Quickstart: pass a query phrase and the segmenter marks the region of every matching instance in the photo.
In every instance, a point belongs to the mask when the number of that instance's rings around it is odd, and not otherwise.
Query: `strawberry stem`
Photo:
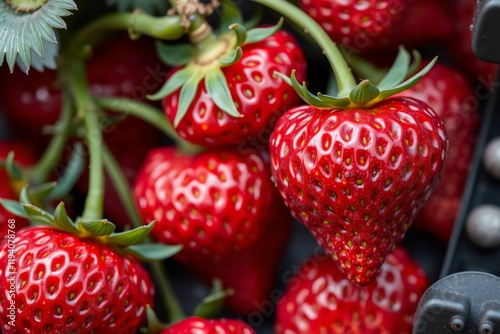
[[[132,223],[135,228],[143,226],[143,222],[136,205],[128,182],[121,168],[107,147],[104,144],[103,151],[104,165],[109,176]],[[168,315],[171,322],[178,322],[186,317],[169,281],[168,276],[164,267],[160,261],[152,261],[150,264],[156,284],[161,294],[164,305],[166,306]],[[151,239],[147,237],[144,242],[150,243]]]
[[[185,140],[179,136],[161,110],[158,109],[148,104],[134,100],[125,98],[107,97],[95,99],[96,104],[101,108],[105,110],[112,110],[121,112],[138,117],[157,128],[174,141],[177,147],[182,153],[192,155],[200,152],[204,149]]]
[[[77,117],[84,120],[85,130],[85,137],[88,146],[90,171],[89,180],[89,187],[84,206],[82,217],[82,221],[98,220],[102,218],[103,212],[104,190],[104,177],[102,151],[103,140],[97,112],[97,108],[93,100],[87,81],[84,63],[77,60],[67,60],[66,67],[62,71],[71,93],[75,101],[77,112]]]
[[[74,111],[70,95],[65,92],[63,96],[63,103],[59,120],[56,126],[59,130],[52,136],[49,144],[43,153],[36,165],[29,169],[27,178],[35,184],[41,184],[47,181],[48,178],[54,167],[55,162],[59,159],[66,145],[69,135],[69,130]]]
[[[284,0],[251,0],[270,8],[290,19],[312,37],[323,51],[331,66],[337,80],[339,92],[337,96],[342,97],[348,96],[352,88],[356,86],[356,82],[354,77],[340,50],[318,23],[308,15],[296,6]]]

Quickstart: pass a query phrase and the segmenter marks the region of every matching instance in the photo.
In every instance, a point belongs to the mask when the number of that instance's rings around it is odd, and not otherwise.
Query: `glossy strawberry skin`
[[[259,154],[242,155],[230,150],[208,151],[194,156],[182,155],[173,147],[165,147],[152,150],[139,173],[135,188],[135,199],[144,221],[157,220],[151,234],[156,240],[168,244],[184,244],[183,250],[177,255],[178,259],[191,260],[210,257],[217,258],[245,248],[254,243],[265,227],[268,215],[273,207],[274,187],[270,179],[269,166]]]
[[[206,257],[200,262],[186,263],[190,269],[208,284],[212,284],[214,278],[220,279],[224,288],[233,291],[225,300],[225,306],[236,314],[246,316],[254,312],[262,312],[262,309],[268,309],[277,276],[278,267],[283,255],[291,233],[292,219],[290,212],[276,192],[277,199],[273,200],[274,210],[265,219],[267,228],[259,236],[255,243],[239,252],[235,252],[219,258]]]
[[[302,9],[320,24],[323,28],[335,42],[348,46],[356,51],[364,51],[380,47],[390,43],[390,38],[393,33],[396,26],[402,19],[402,13],[408,4],[408,0],[373,0],[361,1],[350,0],[346,1],[336,0],[300,0],[299,4]]]
[[[31,333],[55,332],[60,333],[82,332],[89,333],[127,333],[134,334],[139,327],[145,324],[145,311],[148,304],[153,305],[154,286],[145,270],[135,258],[120,255],[112,249],[89,239],[79,239],[77,236],[48,227],[29,227],[16,233],[15,274],[8,260],[8,240],[2,241],[0,253],[0,285],[2,289],[0,309],[2,328],[5,334],[21,333],[20,327]],[[16,328],[8,325],[10,300],[10,280],[11,276],[15,276],[16,292]]]
[[[8,141],[0,141],[0,160],[6,159],[10,151],[14,151],[14,161],[21,166],[27,167],[36,164],[36,157],[35,153],[30,146],[22,142]],[[12,200],[18,200],[19,198],[20,185],[16,185],[15,181],[11,180],[6,171],[0,168],[0,198]],[[0,232],[2,236],[8,235],[9,228],[7,222],[13,219],[15,222],[15,231],[30,224],[27,220],[13,215],[4,209],[4,207],[0,205]]]
[[[450,237],[460,205],[463,191],[472,159],[479,128],[479,112],[478,107],[479,103],[472,87],[467,78],[460,72],[447,65],[437,63],[428,74],[421,79],[415,86],[397,95],[415,98],[424,101],[430,105],[443,120],[449,140],[449,148],[448,159],[444,166],[440,183],[433,192],[424,206],[417,215],[414,225],[436,235],[443,241],[447,242]]]
[[[181,120],[176,129],[180,136],[193,143],[209,147],[235,146],[252,137],[256,137],[265,129],[272,129],[277,118],[288,109],[298,104],[300,99],[293,89],[274,73],[275,71],[288,75],[295,69],[297,78],[301,83],[306,78],[306,64],[304,56],[295,38],[289,33],[285,31],[280,31],[262,41],[243,46],[243,56],[236,64],[221,68],[226,78],[231,95],[238,111],[244,117],[238,118],[228,115],[217,107],[205,89],[204,80],[201,81],[193,102],[189,108],[185,117]],[[166,115],[173,123],[178,107],[180,89],[163,99],[163,107]],[[175,68],[172,73],[181,69]]]
[[[238,320],[228,319],[205,319],[197,317],[190,317],[185,319],[162,331],[160,334],[256,334],[256,332],[248,325]]]
[[[299,334],[313,333],[350,334],[377,334],[381,333],[402,334],[412,333],[413,317],[418,305],[420,298],[429,286],[425,273],[421,267],[411,259],[407,252],[402,248],[397,248],[385,261],[377,278],[366,286],[360,287],[347,280],[343,274],[328,256],[317,256],[307,259],[295,277],[291,278],[284,296],[277,304],[276,325],[276,334],[290,333]]]
[[[448,142],[442,121],[429,106],[420,101],[408,98],[392,98],[383,101],[368,110],[356,109],[350,110],[322,109],[306,106],[294,108],[281,117],[271,137],[270,149],[272,173],[279,191],[295,217],[309,229],[322,247],[327,250],[350,280],[360,285],[368,284],[376,275],[385,258],[396,244],[402,240],[414,217],[439,180],[439,174],[446,158]]]

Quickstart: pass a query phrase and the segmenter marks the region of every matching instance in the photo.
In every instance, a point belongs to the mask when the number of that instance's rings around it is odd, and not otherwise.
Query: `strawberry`
[[[188,141],[200,145],[210,147],[233,146],[238,145],[249,138],[262,137],[262,131],[271,130],[277,118],[287,109],[297,104],[300,100],[296,93],[279,77],[275,75],[274,71],[290,73],[293,68],[297,69],[297,77],[304,79],[306,74],[306,65],[304,56],[296,40],[289,32],[279,31],[273,35],[266,38],[261,41],[241,46],[243,54],[239,60],[233,64],[220,69],[227,84],[227,88],[230,94],[231,107],[238,116],[232,115],[219,105],[209,92],[209,87],[213,82],[208,79],[202,79],[188,108],[185,112],[181,112],[181,89],[176,90],[163,98],[164,112],[174,125],[179,135]],[[183,71],[189,71],[193,65],[196,70],[195,75],[200,72],[205,71],[209,73],[214,65],[207,61],[207,68],[195,62],[196,64],[183,67],[175,67],[170,74],[170,79]],[[230,41],[229,37],[223,37]]]
[[[290,236],[291,228],[291,216],[289,211],[284,205],[280,197],[274,201],[276,208],[265,218],[267,227],[265,231],[261,233],[255,243],[241,251],[232,253],[220,258],[205,257],[202,261],[187,263],[188,267],[204,280],[208,285],[216,278],[220,279],[225,290],[231,291],[224,301],[227,308],[239,315],[248,315],[256,311],[261,312],[272,309],[269,303],[275,283],[278,266]]]
[[[380,47],[389,43],[391,35],[396,33],[395,28],[403,18],[402,14],[411,1],[404,0],[376,0],[358,1],[350,0],[346,1],[342,0],[300,0],[299,4],[302,9],[318,22],[333,40],[338,43],[347,46],[356,51],[364,51]]]
[[[440,183],[429,198],[427,202],[417,215],[414,226],[421,228],[436,235],[445,242],[449,240],[455,221],[473,154],[479,127],[479,117],[478,102],[473,89],[467,78],[460,72],[444,64],[437,63],[428,74],[424,77],[413,87],[397,95],[411,97],[427,102],[443,120],[449,140],[449,146],[448,161],[444,166]]]
[[[36,160],[34,151],[27,144],[20,142],[14,142],[0,141],[0,160],[6,159],[10,151],[14,151],[14,161],[18,164],[25,167],[35,164]],[[16,181],[10,179],[6,171],[0,168],[0,198],[13,199],[17,199],[19,190]],[[16,217],[7,211],[0,205],[0,232],[2,236],[6,236],[8,233],[8,226],[7,222],[12,219],[15,219],[15,230],[19,229],[28,225],[30,223],[25,219]]]
[[[498,64],[481,61],[475,55],[472,50],[472,37],[471,26],[473,22],[475,7],[478,2],[475,0],[458,0],[453,2],[453,8],[455,9],[452,13],[453,22],[455,22],[455,33],[446,45],[447,50],[451,57],[453,62],[466,73],[469,75],[471,80],[486,87],[490,87],[495,80],[498,72]]]
[[[99,241],[82,237],[50,227],[29,227],[16,233],[14,243],[10,238],[3,240],[0,250],[0,283],[1,291],[0,304],[1,324],[4,333],[75,333],[79,332],[92,333],[136,333],[137,329],[145,323],[146,306],[153,303],[154,287],[145,269],[132,257],[123,255]],[[9,309],[13,304],[15,308],[15,327],[10,322]],[[10,250],[13,243],[15,247],[15,264],[11,263]]]
[[[166,329],[161,331],[160,334],[236,334],[255,334],[256,332],[249,326],[242,321],[230,319],[216,319],[218,320],[209,319],[209,320],[193,316],[183,320]]]
[[[385,258],[403,238],[415,215],[436,185],[447,154],[447,137],[442,121],[428,105],[421,101],[408,98],[388,98],[369,106],[349,109],[329,108],[319,108],[307,105],[291,109],[280,118],[271,138],[270,148],[272,173],[279,191],[296,218],[304,224],[333,258],[350,280],[359,285],[366,285],[376,276]]]
[[[179,153],[174,147],[165,147],[152,150],[148,156],[138,176],[135,188],[135,199],[144,221],[156,220],[157,222],[151,234],[156,240],[168,244],[180,244],[185,247],[178,255],[178,259],[188,260],[212,258],[216,259],[246,248],[253,244],[266,226],[270,214],[276,207],[274,187],[270,179],[269,166],[258,153],[242,154],[229,150],[208,151],[192,156]]]
[[[387,259],[381,267],[381,271],[376,280],[363,287],[355,285],[348,281],[332,260],[328,257],[318,256],[307,259],[295,277],[291,279],[285,292],[277,307],[275,326],[277,334],[286,333],[329,333],[370,334],[381,333],[402,334],[411,333],[413,320],[420,298],[429,286],[425,273],[421,267],[411,259],[407,252],[402,248],[398,247]]]

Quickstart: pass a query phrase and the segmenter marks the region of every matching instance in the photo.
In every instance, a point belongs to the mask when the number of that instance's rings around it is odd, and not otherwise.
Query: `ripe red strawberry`
[[[376,334],[380,333],[395,334],[406,334],[412,332],[413,317],[421,297],[428,287],[429,283],[422,268],[412,260],[405,250],[397,248],[387,259],[381,267],[381,271],[376,280],[363,287],[356,286],[347,280],[331,259],[324,256],[313,257],[306,260],[296,276],[291,279],[285,294],[277,305],[276,324],[276,334],[288,333],[301,334],[311,333],[352,334]]]
[[[275,208],[275,190],[270,178],[269,166],[260,155],[253,153],[243,155],[229,150],[209,151],[192,156],[180,154],[174,147],[165,147],[152,150],[139,173],[135,189],[135,198],[144,221],[156,220],[157,222],[151,234],[156,240],[168,244],[181,244],[185,247],[179,254],[180,258],[188,260],[224,257],[229,254],[246,248],[253,244],[266,227],[268,217]]]
[[[277,118],[285,111],[293,106],[297,105],[300,100],[297,94],[281,78],[274,74],[275,71],[287,74],[293,69],[297,69],[297,77],[304,81],[306,74],[306,65],[304,56],[296,40],[289,32],[279,31],[273,35],[259,42],[241,46],[244,54],[239,61],[232,65],[221,68],[228,85],[229,91],[236,109],[243,117],[234,117],[223,111],[217,106],[204,85],[205,79],[201,81],[193,101],[190,105],[186,114],[175,128],[182,138],[199,145],[214,147],[237,145],[251,137],[258,136],[262,130],[272,128]],[[164,110],[167,117],[175,124],[175,119],[179,110],[180,88],[163,99]],[[171,74],[178,71],[183,67],[175,67]],[[200,71],[204,70],[202,66]]]
[[[227,319],[216,319],[218,320],[209,319],[209,320],[197,317],[190,317],[162,331],[160,334],[236,334],[254,334],[256,333],[250,326],[239,320]]]
[[[404,0],[369,0],[365,1],[343,0],[299,0],[300,7],[319,23],[335,42],[348,46],[354,50],[359,51],[377,48],[391,43],[390,37],[396,32],[394,30],[403,17],[402,13],[409,4],[410,1]]]
[[[35,164],[36,160],[35,155],[31,147],[24,143],[18,142],[14,142],[0,141],[0,161],[6,158],[10,151],[14,151],[14,161],[22,166],[26,167]],[[23,185],[16,185],[15,181],[11,180],[6,171],[0,168],[0,198],[10,199],[15,200],[19,198],[19,188]],[[0,206],[0,232],[2,236],[6,236],[8,233],[8,222],[11,218],[15,220],[15,230],[17,230],[28,225],[28,221],[25,219],[17,217],[13,215]]]
[[[207,284],[211,284],[215,278],[220,279],[225,290],[231,290],[232,294],[228,295],[225,300],[226,307],[237,314],[242,315],[248,315],[254,312],[272,312],[274,306],[272,302],[272,291],[275,287],[278,266],[290,236],[292,218],[289,211],[284,205],[280,197],[274,201],[276,207],[266,219],[267,228],[258,238],[255,243],[241,251],[232,253],[220,258],[205,257],[201,262],[191,262],[187,264],[198,276],[202,277]]]
[[[444,166],[440,182],[416,217],[414,226],[424,229],[434,234],[445,242],[449,240],[460,204],[462,195],[473,154],[479,127],[479,118],[478,101],[474,91],[467,79],[462,73],[446,65],[437,63],[428,74],[421,79],[415,86],[397,95],[411,97],[424,101],[430,105],[443,120],[449,140],[449,148],[448,159]]]
[[[88,238],[80,238],[73,234],[49,227],[29,227],[16,233],[14,242],[9,245],[11,239],[4,239],[0,251],[0,283],[1,291],[0,304],[1,323],[4,334],[19,333],[75,333],[79,332],[92,333],[136,333],[137,329],[145,323],[146,306],[153,303],[154,288],[145,269],[134,258],[122,255],[98,241]],[[9,325],[12,301],[14,300],[15,326]],[[15,265],[9,259],[11,244],[15,244]]]
[[[477,0],[458,0],[453,2],[453,6],[452,19],[455,24],[455,33],[453,37],[449,39],[447,49],[452,59],[464,72],[469,74],[471,80],[489,88],[496,79],[498,71],[498,65],[493,63],[485,62],[478,59],[472,51],[472,33],[470,28],[472,24]]]
[[[291,109],[280,118],[271,138],[271,165],[274,178],[279,191],[296,218],[308,227],[323,248],[327,250],[350,280],[359,285],[366,285],[376,276],[385,258],[403,238],[415,215],[437,183],[446,157],[448,143],[442,121],[428,105],[420,101],[408,98],[389,98],[364,109],[332,109],[303,106]]]

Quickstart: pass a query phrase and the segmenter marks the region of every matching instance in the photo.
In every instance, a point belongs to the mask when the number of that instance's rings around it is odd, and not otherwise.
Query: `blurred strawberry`
[[[201,262],[188,263],[188,266],[208,284],[212,282],[214,278],[220,279],[224,289],[233,291],[224,301],[227,308],[240,315],[248,315],[255,311],[265,312],[273,309],[272,298],[271,294],[274,287],[279,264],[290,236],[292,216],[279,197],[275,199],[275,209],[268,216],[264,218],[267,229],[262,233],[254,244],[241,251],[232,253],[220,258],[205,257]]]
[[[316,256],[305,261],[302,267],[295,277],[290,280],[286,292],[278,304],[276,318],[276,334],[282,334],[292,333],[297,334],[319,333],[342,334],[377,334],[381,333],[400,334],[411,333],[414,314],[421,296],[426,290],[429,284],[423,269],[410,258],[406,251],[398,247],[392,254],[388,256],[377,278],[369,284],[363,287],[355,285],[346,278],[329,256]]]
[[[397,95],[416,98],[429,104],[442,119],[449,139],[449,148],[448,159],[443,168],[440,182],[424,206],[419,212],[413,225],[427,230],[446,242],[449,240],[460,204],[462,195],[473,154],[479,127],[479,118],[478,101],[474,91],[467,79],[462,73],[444,64],[437,63],[426,76],[421,79],[415,86]]]
[[[239,320],[227,319],[205,319],[197,317],[189,317],[175,324],[168,328],[161,331],[160,334],[255,334],[255,331],[250,326]]]

